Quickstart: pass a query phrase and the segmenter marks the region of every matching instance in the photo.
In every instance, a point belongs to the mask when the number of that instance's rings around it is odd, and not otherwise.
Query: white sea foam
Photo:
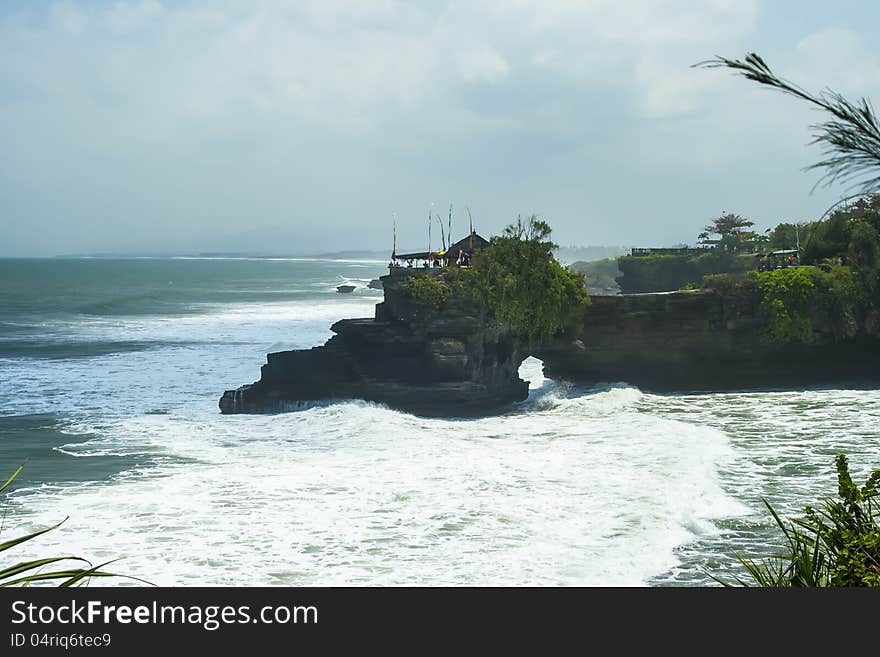
[[[224,416],[191,406],[166,414],[72,421],[67,430],[96,436],[88,441],[63,447],[82,456],[121,453],[131,456],[163,453],[170,460],[145,470],[136,466],[110,481],[22,492],[19,520],[35,527],[69,514],[72,521],[41,539],[41,551],[64,549],[101,559],[125,555],[125,572],[148,574],[160,584],[388,584],[640,584],[676,564],[675,547],[713,529],[710,519],[740,512],[738,504],[725,494],[717,478],[717,464],[730,458],[730,444],[721,432],[643,415],[614,398],[639,392],[614,390],[590,395],[592,401],[565,399],[552,409],[477,420],[428,420],[362,402],[326,405],[295,413],[270,416]],[[539,378],[539,364],[529,363],[523,373]],[[546,380],[532,394],[542,394]]]

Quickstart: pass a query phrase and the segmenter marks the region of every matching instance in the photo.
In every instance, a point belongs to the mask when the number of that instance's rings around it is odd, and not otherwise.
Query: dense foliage
[[[806,507],[804,517],[785,523],[765,500],[765,504],[785,537],[787,551],[782,555],[760,562],[745,558],[740,559],[752,581],[735,578],[736,583],[746,586],[753,584],[762,587],[880,587],[880,529],[877,498],[880,493],[880,470],[874,470],[861,488],[852,481],[846,456],[838,454],[836,461],[838,480],[838,498],[825,498],[817,508]],[[723,584],[729,583],[718,579]]]
[[[677,290],[689,284],[701,284],[705,275],[725,273],[744,273],[754,268],[756,260],[752,255],[737,255],[712,251],[698,255],[671,255],[625,256],[618,258],[618,265],[624,276],[617,279],[623,293],[641,293]]]
[[[411,276],[406,283],[406,289],[412,297],[421,303],[431,306],[436,309],[442,308],[449,300],[452,294],[450,287],[444,279],[427,271],[425,274]]]
[[[583,275],[565,268],[553,256],[554,244],[549,240],[550,226],[533,216],[525,220],[521,218],[506,228],[504,235],[493,237],[489,245],[475,256],[471,267],[446,269],[439,275],[413,276],[406,284],[411,296],[440,310],[454,299],[473,298],[482,302],[497,319],[507,325],[512,332],[530,340],[547,338],[571,326],[590,302]]]
[[[800,243],[804,241],[808,235],[810,223],[806,222],[793,223],[782,222],[773,228],[767,236],[766,242],[763,246],[766,252],[770,252],[780,250],[796,249]]]
[[[472,270],[475,291],[497,318],[509,326],[513,332],[533,340],[549,337],[567,328],[580,317],[582,310],[590,303],[583,275],[566,269],[552,255],[553,244],[545,239],[522,239],[509,235],[492,238],[490,245],[480,253]]]
[[[871,195],[834,212],[825,221],[797,224],[779,224],[771,233],[768,247],[793,248],[799,237],[802,244],[800,266],[780,268],[761,272],[749,271],[746,276],[706,276],[703,281],[704,287],[715,289],[725,294],[735,294],[756,290],[765,325],[763,337],[772,343],[813,342],[818,318],[837,340],[854,337],[872,315],[880,311],[880,205],[880,195]]]
[[[761,309],[765,317],[765,337],[770,341],[779,343],[796,342],[813,342],[813,326],[810,315],[811,306],[816,293],[815,279],[806,268],[792,268],[769,271],[758,274],[758,287],[761,293]]]
[[[776,343],[801,342],[808,343],[814,340],[814,318],[818,316],[826,320],[836,340],[852,337],[857,333],[860,323],[873,306],[873,301],[862,277],[850,267],[837,265],[823,268],[811,266],[787,268],[750,274],[750,279],[756,283],[760,300],[760,308],[764,318],[764,340]],[[731,279],[731,285],[741,284],[735,279]]]
[[[804,225],[805,229],[801,234],[803,262],[817,263],[823,260],[840,258],[858,266],[877,266],[876,258],[880,229],[880,194],[873,194],[832,212],[827,220],[812,222]],[[863,258],[873,252],[873,262],[868,262]]]

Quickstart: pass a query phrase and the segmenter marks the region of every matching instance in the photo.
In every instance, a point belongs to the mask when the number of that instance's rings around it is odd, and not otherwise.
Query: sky
[[[840,187],[813,189],[821,174],[802,170],[822,157],[808,126],[824,117],[801,102],[720,70],[693,69],[690,65],[717,55],[740,57],[758,51],[776,72],[814,92],[828,86],[849,96],[880,99],[879,3],[867,1],[707,0],[489,0],[417,2],[390,0],[63,0],[2,0],[0,9],[0,256],[41,256],[65,253],[186,253],[226,251],[300,254],[355,249],[391,249],[393,212],[398,218],[398,250],[426,248],[428,212],[446,217],[452,204],[455,236],[467,233],[467,207],[480,234],[495,234],[518,215],[538,214],[552,225],[557,244],[661,246],[692,242],[709,220],[728,210],[747,216],[761,229],[786,221],[816,218],[848,191]]]

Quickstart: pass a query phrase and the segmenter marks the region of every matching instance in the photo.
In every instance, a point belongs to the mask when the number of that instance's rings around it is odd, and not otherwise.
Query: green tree
[[[767,250],[771,251],[791,249],[795,249],[799,242],[803,242],[809,233],[809,228],[810,224],[808,222],[790,223],[783,222],[774,227],[768,236],[766,246]]]
[[[490,245],[480,252],[471,271],[459,273],[474,279],[468,282],[496,317],[517,334],[534,341],[547,338],[571,326],[590,302],[583,275],[565,268],[555,258],[552,252],[556,246],[550,239],[551,227],[533,215],[526,220],[518,217],[516,222],[506,227],[503,235],[492,238]]]
[[[475,254],[470,267],[445,269],[439,276],[417,273],[407,281],[406,288],[410,295],[419,302],[439,310],[455,300],[478,300],[498,320],[504,324],[515,334],[533,342],[548,338],[572,326],[581,316],[582,311],[590,302],[584,275],[565,268],[552,256],[556,245],[549,239],[552,231],[548,223],[533,215],[526,219],[518,216],[516,221],[505,228],[502,235],[493,237],[489,245]]]
[[[701,240],[705,240],[711,235],[719,236],[718,249],[728,253],[739,253],[753,247],[758,236],[756,233],[747,229],[753,226],[754,222],[737,214],[724,212],[710,223],[699,236]]]
[[[512,238],[518,240],[530,242],[545,243],[550,246],[551,251],[559,246],[548,240],[552,231],[548,223],[539,219],[534,213],[526,219],[524,219],[518,214],[516,222],[512,223],[505,227],[503,233],[505,237]]]
[[[810,316],[810,310],[816,294],[816,285],[813,274],[812,268],[791,268],[763,272],[757,275],[759,290],[761,294],[760,306],[765,319],[764,338],[773,343],[801,342],[807,343],[813,341],[813,326]]]
[[[849,247],[852,225],[850,219],[845,211],[841,210],[832,213],[827,220],[813,223],[810,228],[802,249],[803,263],[817,263],[827,259],[835,260],[840,257],[845,257]]]
[[[880,194],[872,194],[864,198],[858,199],[853,206],[853,210],[854,216],[861,219],[870,225],[880,233]]]
[[[847,249],[847,261],[854,267],[862,271],[868,272],[877,270],[880,263],[880,236],[875,228],[865,220],[859,220],[854,223],[849,233],[850,239]]]

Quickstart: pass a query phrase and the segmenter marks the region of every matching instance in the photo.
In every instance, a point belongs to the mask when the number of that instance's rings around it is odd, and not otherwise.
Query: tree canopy
[[[516,222],[510,224],[505,227],[503,231],[504,237],[530,242],[545,243],[549,245],[551,250],[557,248],[556,244],[552,243],[549,239],[552,229],[548,223],[538,218],[537,215],[533,214],[524,220],[521,215],[518,215]]]
[[[480,253],[473,271],[476,277],[476,289],[496,317],[509,326],[513,332],[533,340],[550,337],[570,326],[590,300],[583,274],[568,270],[555,259],[552,252],[556,245],[550,241],[551,227],[533,215],[525,220],[518,216],[516,222],[506,227],[503,235],[493,237],[489,245]]]
[[[457,298],[477,298],[502,323],[515,334],[531,341],[546,339],[572,326],[590,301],[584,275],[564,268],[552,255],[556,246],[550,239],[552,229],[547,222],[533,215],[525,219],[520,216],[503,230],[503,234],[492,238],[489,245],[475,255],[469,268],[449,268],[439,277],[415,277],[407,283],[407,289],[417,299],[438,309]]]
[[[741,252],[753,246],[758,239],[758,235],[754,231],[746,230],[754,225],[752,221],[738,214],[723,212],[720,216],[714,219],[699,236],[702,241],[707,241],[710,235],[715,235],[719,237],[718,248],[723,251],[731,253]]]

